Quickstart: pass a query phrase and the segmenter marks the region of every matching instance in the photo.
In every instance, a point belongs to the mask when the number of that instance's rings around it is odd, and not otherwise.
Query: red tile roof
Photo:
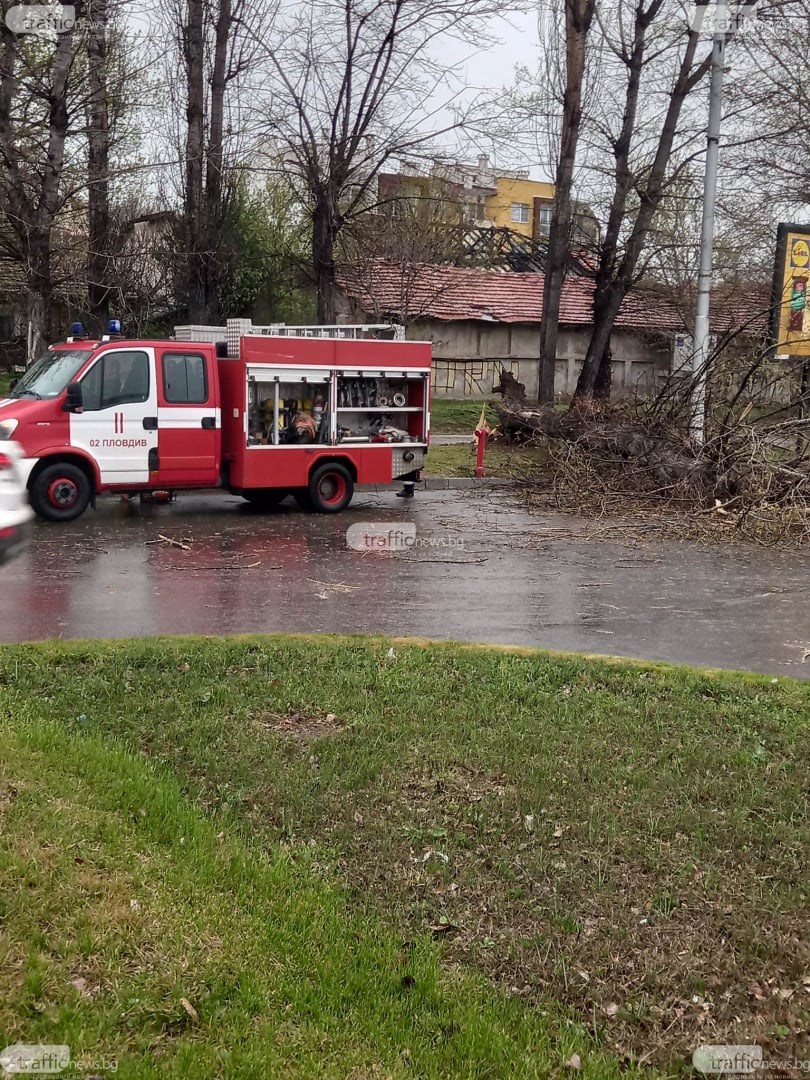
[[[338,276],[338,284],[363,312],[370,315],[412,319],[429,318],[445,321],[469,320],[505,323],[539,323],[542,315],[544,277],[543,273],[511,273],[437,265],[424,265],[405,269],[394,263],[377,262],[363,274],[344,269]],[[689,331],[689,317],[658,291],[636,287],[623,301],[616,323],[617,328],[665,332]],[[569,277],[564,284],[561,299],[560,324],[566,326],[591,326],[594,281],[580,277]],[[737,303],[723,303],[712,322],[716,332],[748,325],[753,332],[763,330],[767,316],[767,297],[760,293],[756,304],[748,298]]]

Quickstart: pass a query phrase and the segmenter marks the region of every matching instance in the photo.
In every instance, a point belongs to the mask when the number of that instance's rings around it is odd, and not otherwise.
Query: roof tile
[[[544,280],[543,273],[511,273],[437,265],[410,266],[404,269],[398,264],[377,261],[364,273],[343,269],[338,276],[339,285],[366,314],[412,319],[431,318],[444,321],[481,320],[509,323],[539,323],[542,315]],[[683,332],[689,329],[684,313],[659,291],[637,287],[625,297],[616,321],[617,328],[664,332]],[[760,332],[766,324],[767,296],[756,290],[737,303],[718,305],[712,328],[717,331],[746,327]],[[566,326],[587,326],[592,324],[594,281],[581,277],[570,277],[564,282],[561,299],[560,324]]]

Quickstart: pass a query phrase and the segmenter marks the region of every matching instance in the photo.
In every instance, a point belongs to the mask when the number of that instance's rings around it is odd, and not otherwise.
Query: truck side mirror
[[[19,380],[18,378],[14,378],[10,381],[9,388],[9,392],[13,392]]]
[[[68,383],[66,396],[62,411],[75,412],[80,412],[83,408],[83,393],[81,383],[74,381]]]

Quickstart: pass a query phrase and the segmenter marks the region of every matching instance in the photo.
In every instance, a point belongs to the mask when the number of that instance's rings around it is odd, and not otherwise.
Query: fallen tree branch
[[[563,412],[527,401],[525,387],[504,371],[494,389],[503,401],[491,403],[507,439],[545,443],[549,452],[548,466],[542,476],[525,476],[522,490],[534,500],[551,498],[556,508],[590,516],[656,516],[658,523],[622,525],[622,529],[671,528],[676,535],[742,537],[767,545],[782,540],[810,542],[810,442],[802,432],[810,421],[783,416],[777,424],[756,414],[750,402],[740,409],[735,423],[710,413],[709,436],[701,447],[690,441],[686,429],[688,397],[672,398],[669,413],[658,402],[628,403]],[[683,516],[663,522],[659,516],[662,510],[678,511]]]

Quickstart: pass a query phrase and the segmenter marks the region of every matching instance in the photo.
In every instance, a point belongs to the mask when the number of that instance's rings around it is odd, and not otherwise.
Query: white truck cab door
[[[150,451],[154,460],[157,450],[157,391],[155,375],[155,354],[153,348],[112,347],[97,357],[92,365],[81,377],[83,412],[70,414],[70,444],[82,449],[98,462],[102,485],[106,487],[149,483]]]

